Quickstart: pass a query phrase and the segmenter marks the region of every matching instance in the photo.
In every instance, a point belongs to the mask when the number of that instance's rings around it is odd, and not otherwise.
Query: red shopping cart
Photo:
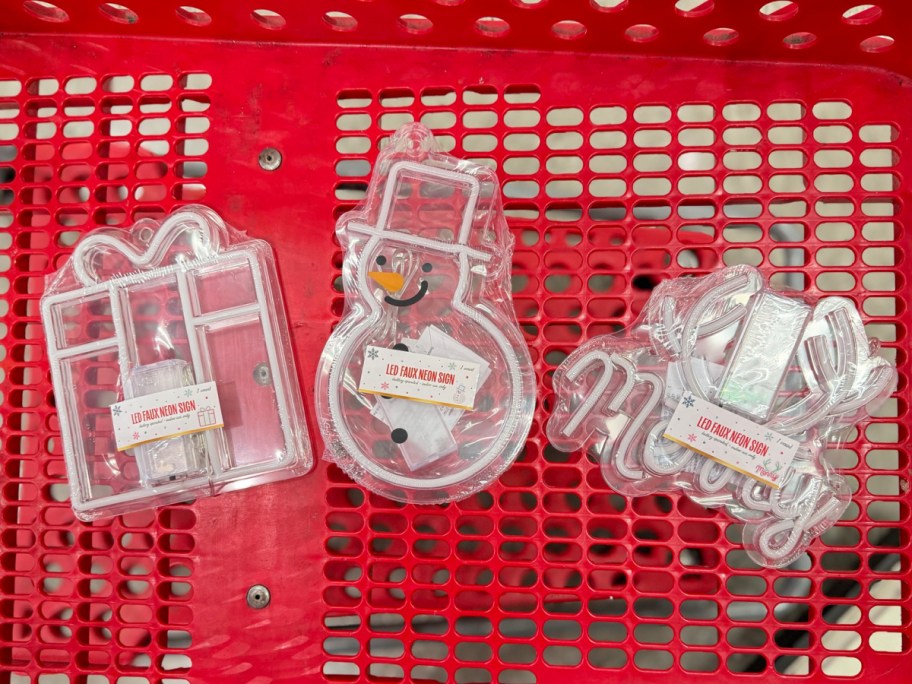
[[[901,681],[910,646],[908,376],[908,191],[912,93],[912,7],[900,0],[775,0],[337,0],[240,2],[123,0],[128,5],[70,0],[0,0],[0,682],[142,684],[153,682],[389,681],[474,682],[642,681],[686,675],[697,680]],[[333,237],[333,220],[362,198],[378,146],[402,123],[417,120],[434,129],[443,148],[497,168],[516,245],[512,279],[516,310],[537,366],[541,404],[524,454],[493,488],[450,506],[410,507],[367,494],[325,462],[305,478],[92,524],[77,523],[71,512],[38,308],[45,276],[57,268],[82,233],[98,225],[123,226],[186,202],[203,202],[276,248],[304,387],[311,387],[317,356],[342,308],[339,248]],[[611,492],[585,454],[557,452],[542,435],[552,400],[550,373],[581,340],[629,325],[659,280],[736,263],[758,264],[777,286],[853,298],[901,371],[900,390],[869,426],[829,454],[856,488],[844,519],[785,571],[761,571],[742,552],[739,525],[674,495],[627,499]],[[109,393],[112,379],[90,369],[80,381],[86,392]]]

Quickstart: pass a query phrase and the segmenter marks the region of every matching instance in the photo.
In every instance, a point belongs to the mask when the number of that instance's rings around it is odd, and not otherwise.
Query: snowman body
[[[346,251],[343,274],[347,311],[325,347],[317,379],[317,411],[329,457],[363,485],[393,499],[423,503],[437,503],[462,498],[486,486],[508,467],[524,444],[534,409],[534,386],[531,359],[513,314],[509,291],[510,240],[500,208],[496,180],[489,170],[429,151],[431,136],[422,126],[411,126],[397,135],[386,155],[382,156],[365,207],[342,217],[336,230]],[[408,382],[390,387],[386,382],[367,392],[363,375],[391,358],[420,366],[431,363],[443,369],[472,367],[473,374],[451,378],[451,388],[415,396]]]

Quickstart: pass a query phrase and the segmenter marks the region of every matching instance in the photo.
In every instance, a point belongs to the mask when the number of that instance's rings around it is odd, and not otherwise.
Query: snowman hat
[[[481,190],[481,185],[476,175],[411,161],[398,161],[391,165],[384,189],[376,225],[372,225],[356,220],[347,225],[351,231],[371,236],[375,239],[410,245],[449,254],[463,255],[483,261],[489,261],[494,257],[491,253],[469,246],[469,239]],[[393,206],[396,199],[398,184],[404,176],[463,191],[466,199],[455,241],[424,237],[390,225]]]

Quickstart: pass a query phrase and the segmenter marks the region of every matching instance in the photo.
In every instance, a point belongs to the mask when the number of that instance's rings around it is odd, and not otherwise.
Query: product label
[[[201,384],[176,388],[125,400],[110,406],[117,450],[125,451],[147,443],[179,436],[224,427],[218,394],[214,381]]]
[[[359,387],[361,393],[374,394],[469,410],[473,409],[479,379],[480,367],[478,363],[387,348],[368,346],[365,351],[364,362]]]
[[[798,442],[725,409],[686,393],[678,405],[665,432],[664,437],[767,485],[777,489],[788,471],[799,446]]]

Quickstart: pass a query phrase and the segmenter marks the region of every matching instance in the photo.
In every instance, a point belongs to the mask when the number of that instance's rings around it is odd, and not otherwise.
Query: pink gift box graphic
[[[216,415],[214,409],[211,407],[205,407],[201,409],[197,413],[200,427],[208,427],[216,424]]]

